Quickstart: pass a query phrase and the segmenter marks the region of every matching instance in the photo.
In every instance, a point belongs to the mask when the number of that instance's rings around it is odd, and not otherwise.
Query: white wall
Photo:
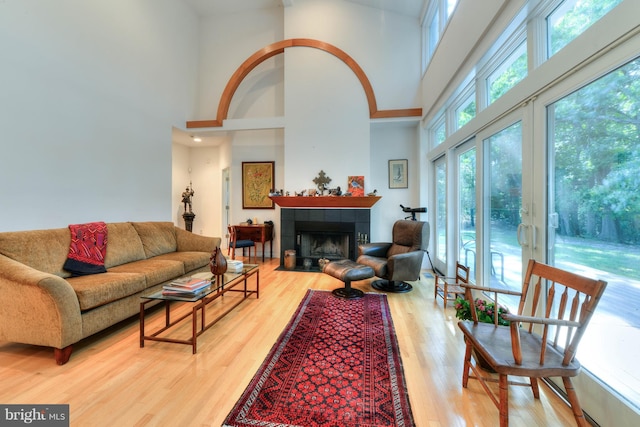
[[[189,120],[203,120],[216,118],[219,100],[226,85],[238,67],[253,54],[266,46],[283,39],[283,8],[254,11],[220,16],[205,16],[200,19],[200,35],[198,108],[194,117],[189,117]],[[279,116],[283,115],[282,92],[282,58],[272,58],[262,64],[246,77],[234,96],[228,118],[264,117]]]
[[[418,132],[402,133],[392,136],[399,129],[393,124],[376,123],[372,128],[364,90],[353,73],[345,64],[325,52],[304,48],[292,48],[285,51],[285,97],[286,119],[285,142],[285,186],[289,191],[315,187],[312,181],[322,169],[332,178],[331,186],[340,185],[344,191],[349,175],[364,175],[366,193],[377,189],[382,198],[372,209],[372,240],[388,235],[398,212],[395,196],[387,188],[387,160],[397,158],[403,147],[418,146]],[[285,38],[311,38],[327,42],[343,50],[360,65],[372,85],[379,110],[419,106],[420,56],[420,25],[415,19],[347,2],[332,0],[301,0],[285,10]],[[418,184],[405,191],[418,195]],[[388,132],[383,131],[387,125],[391,127]]]
[[[0,158],[0,227],[1,231],[57,227],[88,221],[171,220],[171,126],[181,124],[192,115],[197,59],[197,22],[195,16],[178,2],[167,0],[102,0],[89,2],[77,0],[22,0],[0,2],[0,48],[3,64],[0,68],[0,128],[2,132],[2,154]]]
[[[285,72],[286,76],[285,99],[286,122],[285,131],[285,172],[284,189],[293,192],[317,187],[313,181],[322,169],[331,179],[330,187],[340,186],[343,191],[347,191],[348,176],[361,175],[365,177],[365,190],[368,191],[367,179],[370,175],[369,154],[370,150],[369,119],[366,97],[356,76],[343,62],[326,52],[309,48],[292,48],[285,52],[286,57]]]
[[[291,7],[285,8],[285,38],[313,38],[332,44],[346,52],[350,56],[361,66],[371,83],[377,99],[379,109],[390,109],[416,107],[420,106],[420,61],[421,31],[418,19],[340,0],[296,0]]]
[[[385,124],[376,124],[372,131],[364,90],[355,75],[343,62],[326,52],[311,48],[295,47],[267,60],[247,75],[232,99],[228,118],[235,120],[285,116],[285,129],[229,132],[226,147],[221,150],[221,168],[231,166],[231,221],[236,223],[256,216],[262,221],[273,215],[278,228],[280,211],[242,210],[240,169],[242,161],[276,161],[276,188],[292,192],[315,187],[313,180],[322,169],[332,178],[331,187],[340,186],[345,190],[348,175],[365,175],[366,191],[373,191],[375,181],[387,182],[387,160],[397,158],[396,153],[372,148],[373,133],[385,128]],[[312,38],[330,43],[343,50],[361,66],[371,82],[376,95],[379,110],[419,106],[420,64],[420,27],[416,19],[389,13],[347,2],[332,0],[297,0],[289,7],[232,15],[203,17],[200,23],[199,109],[192,120],[215,119],[221,94],[234,71],[249,57],[260,49],[280,40],[291,38]],[[373,208],[372,215],[379,211],[390,212],[381,217],[380,223],[374,222],[372,236],[387,234],[399,211],[394,197],[388,199],[385,188],[379,185],[378,190],[383,199]],[[395,148],[397,143],[418,146],[418,137],[402,131],[399,137],[382,136]],[[196,212],[200,217],[207,227],[212,217],[209,212]],[[408,191],[417,195],[419,187],[417,182]],[[372,162],[380,163],[384,166],[372,168]]]
[[[425,205],[421,204],[418,190],[420,186],[419,174],[421,161],[418,155],[418,146],[416,142],[418,129],[416,123],[396,123],[392,124],[372,124],[371,141],[371,168],[373,172],[372,188],[378,191],[377,195],[382,195],[383,199],[375,205],[372,211],[372,223],[385,224],[386,226],[372,229],[372,241],[390,242],[392,237],[392,227],[388,225],[393,223],[397,220],[405,218],[408,214],[403,213],[399,205],[401,204],[407,207],[420,207]],[[390,189],[388,178],[388,161],[394,159],[408,159],[408,189]],[[419,213],[416,219],[426,221],[428,216]]]

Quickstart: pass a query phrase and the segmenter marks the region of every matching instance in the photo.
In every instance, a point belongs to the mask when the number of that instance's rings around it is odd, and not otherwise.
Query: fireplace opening
[[[353,259],[355,248],[355,229],[353,224],[349,223],[314,222],[306,221],[298,221],[296,225],[296,265],[300,266],[304,265],[305,258],[314,267],[318,266],[318,260],[322,258],[333,260],[346,259],[344,258]]]
[[[343,233],[322,233],[312,232],[310,233],[301,233],[300,254],[302,258],[311,258],[315,260],[322,258],[333,260],[348,258],[349,254],[349,248],[350,238],[349,234]]]

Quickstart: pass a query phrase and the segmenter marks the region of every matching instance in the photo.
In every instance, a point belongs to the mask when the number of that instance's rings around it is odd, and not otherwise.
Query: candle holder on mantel
[[[182,215],[185,222],[185,229],[190,232],[192,232],[193,225],[193,221],[194,221],[196,215],[192,212],[186,212]]]

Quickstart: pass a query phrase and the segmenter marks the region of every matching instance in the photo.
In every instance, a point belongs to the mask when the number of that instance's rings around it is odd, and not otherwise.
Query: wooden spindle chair
[[[463,297],[465,293],[465,289],[460,285],[469,283],[469,267],[457,262],[456,265],[456,274],[453,278],[436,275],[434,289],[434,300],[437,300],[438,297],[442,298],[444,302],[444,308],[446,308],[448,299],[455,300],[458,296]]]
[[[466,389],[469,378],[477,379],[499,410],[500,427],[508,426],[508,385],[530,386],[535,398],[539,398],[538,379],[548,377],[561,377],[576,421],[578,426],[588,426],[570,378],[579,374],[581,366],[575,357],[578,345],[606,287],[605,281],[586,278],[530,259],[521,292],[467,285],[462,285],[465,289],[465,297],[474,309],[473,290],[493,294],[497,312],[499,304],[498,294],[519,295],[520,299],[517,314],[504,314],[503,318],[510,322],[509,326],[498,326],[498,316],[494,315],[494,324],[479,323],[476,311],[471,309],[473,320],[462,320],[458,324],[464,335],[466,345],[462,383]],[[498,378],[482,372],[471,360],[473,350],[498,374]],[[500,391],[497,395],[486,382],[498,382]],[[524,377],[530,380],[510,381],[508,376]]]

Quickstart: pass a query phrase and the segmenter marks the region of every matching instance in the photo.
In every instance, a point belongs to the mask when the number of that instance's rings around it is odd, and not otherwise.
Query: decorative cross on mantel
[[[323,170],[322,169],[319,173],[318,177],[314,178],[313,181],[317,186],[318,190],[322,192],[327,188],[327,184],[328,184],[333,180],[327,176]]]

